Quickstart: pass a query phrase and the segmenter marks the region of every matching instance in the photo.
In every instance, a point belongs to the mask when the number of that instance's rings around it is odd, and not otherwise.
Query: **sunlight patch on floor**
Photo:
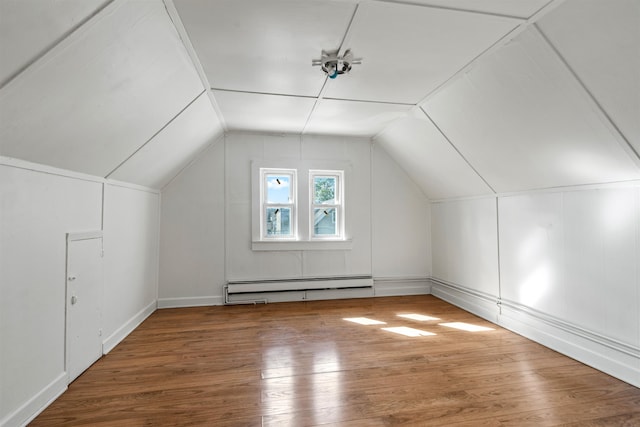
[[[388,328],[381,328],[383,330],[399,334],[410,337],[427,336],[432,336],[437,334],[429,332],[408,327],[392,327]]]
[[[452,322],[450,323],[440,323],[439,325],[457,329],[462,330],[469,332],[475,332],[495,330],[492,328],[461,322]]]

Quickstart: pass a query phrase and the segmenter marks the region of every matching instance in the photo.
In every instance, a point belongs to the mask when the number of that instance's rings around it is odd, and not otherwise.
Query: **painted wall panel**
[[[156,301],[158,288],[158,248],[160,195],[155,193],[106,184],[104,195],[104,249],[105,253],[104,310],[103,324],[105,338],[110,336],[140,312]]]
[[[413,182],[402,168],[378,145],[374,145],[372,149],[372,228],[373,232],[372,257],[373,274],[375,278],[396,277],[410,277],[423,278],[431,276],[430,213],[428,200],[417,185]]]
[[[322,137],[318,136],[277,136],[242,134],[228,134],[226,138],[226,160],[225,164],[227,192],[226,276],[228,280],[249,280],[308,277],[317,275],[330,276],[349,274],[371,275],[370,184],[370,160],[369,143],[368,139]],[[304,252],[299,250],[285,251],[253,251],[251,247],[252,237],[252,185],[251,162],[255,160],[264,160],[274,167],[299,167],[303,161],[314,160],[348,162],[351,166],[345,177],[347,197],[345,208],[349,238],[353,240],[352,249],[345,253],[341,249],[331,255],[314,251]],[[299,183],[299,192],[305,190]],[[300,176],[298,182],[304,182]],[[300,216],[298,221],[305,221]]]
[[[555,10],[543,18],[538,24],[544,33],[558,50],[638,152],[640,153],[640,67],[640,59],[638,43],[640,39],[640,3],[634,0],[612,0],[605,2],[597,0],[570,0],[564,2]]]
[[[157,189],[164,187],[171,179],[202,151],[222,135],[223,129],[207,95],[203,92],[187,109],[157,135],[110,175],[109,178]]]
[[[0,59],[0,85],[4,84],[7,80],[49,49],[55,42],[60,40],[109,1],[105,0],[42,0],[34,1],[12,0],[5,0],[0,5]]]
[[[84,26],[67,42],[50,52],[45,61],[39,61],[19,78],[3,88],[0,100],[0,151],[3,155],[43,164],[104,177],[139,148],[194,99],[203,90],[201,82],[185,49],[161,1],[131,1],[117,3],[107,8],[89,25]]]
[[[637,347],[640,343],[640,318],[638,264],[640,257],[640,208],[637,197],[637,189],[632,187],[522,195],[500,198],[500,238],[502,291],[505,298],[612,339]]]
[[[484,183],[480,177],[429,120],[420,111],[406,118],[398,120],[385,129],[375,140],[395,159],[430,199],[440,199],[491,194],[491,189]]]
[[[484,198],[432,203],[431,208],[431,225],[433,269],[433,277],[480,292],[494,296],[499,296],[498,251],[496,198],[492,197]]]
[[[500,260],[503,298],[561,318],[570,296],[566,291],[565,278],[563,272],[563,257],[564,225],[562,215],[562,193],[546,193],[542,194],[529,194],[499,199],[500,227]]]
[[[428,100],[423,107],[464,156],[497,192],[504,192],[582,184],[613,182],[640,178],[640,169],[618,138],[603,121],[582,89],[541,35],[531,29],[522,33],[508,44],[485,58],[469,71]]]
[[[100,230],[101,223],[102,184],[8,166],[0,165],[0,384],[0,420],[15,413],[65,372],[65,298],[66,232]]]
[[[224,283],[225,236],[224,169],[224,143],[222,137],[162,190],[159,299],[221,296]]]

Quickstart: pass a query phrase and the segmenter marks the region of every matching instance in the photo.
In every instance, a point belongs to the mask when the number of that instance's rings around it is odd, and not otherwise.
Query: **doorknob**
[[[68,279],[68,281],[72,281],[76,280],[76,276],[69,276]]]
[[[78,300],[77,295],[76,297],[75,295],[71,297],[71,304],[74,305],[76,304]]]

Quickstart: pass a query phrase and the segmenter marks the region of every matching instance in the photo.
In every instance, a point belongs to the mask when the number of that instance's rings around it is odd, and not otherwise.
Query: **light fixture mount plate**
[[[339,49],[334,50],[322,50],[320,59],[316,59],[312,60],[312,66],[320,66],[323,71],[329,78],[334,79],[339,75],[347,73],[351,71],[353,64],[362,64],[362,58],[354,58],[353,54],[350,49],[347,49],[342,56],[339,56]]]

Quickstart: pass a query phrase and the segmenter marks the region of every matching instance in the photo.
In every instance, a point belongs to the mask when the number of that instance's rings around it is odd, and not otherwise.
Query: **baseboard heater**
[[[232,281],[227,283],[224,289],[225,304],[267,303],[268,302],[319,299],[352,298],[373,296],[373,278],[369,276],[347,276],[345,277],[326,277],[295,279],[252,281]]]

